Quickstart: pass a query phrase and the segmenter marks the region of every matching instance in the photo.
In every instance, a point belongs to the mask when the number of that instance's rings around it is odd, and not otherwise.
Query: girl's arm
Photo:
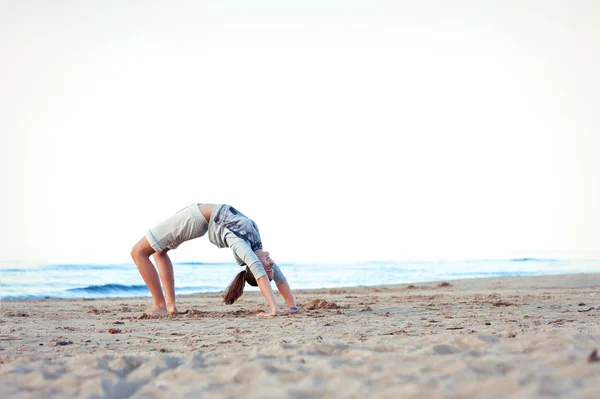
[[[290,287],[287,281],[288,280],[286,280],[276,285],[279,291],[285,300],[289,308],[293,311],[297,311],[297,309],[294,296],[293,295]]]
[[[271,287],[270,282],[266,275],[261,277],[256,280],[259,287],[264,296],[269,304],[271,311],[270,316],[275,316],[280,314],[274,293]]]
[[[271,313],[265,315],[274,316],[280,313],[277,304],[276,300],[267,275],[261,262],[248,243],[242,239],[229,232],[226,237],[226,241],[228,245],[233,251],[236,258],[249,267],[253,274],[262,293],[266,299],[271,309]]]

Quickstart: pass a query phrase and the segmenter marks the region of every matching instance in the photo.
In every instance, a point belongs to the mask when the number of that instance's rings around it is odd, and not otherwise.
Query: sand
[[[592,353],[600,347],[600,274],[577,274],[556,276],[492,278],[451,281],[446,284],[435,283],[295,291],[301,313],[268,319],[255,316],[268,307],[258,292],[247,292],[235,305],[225,306],[219,294],[203,294],[178,297],[179,316],[152,320],[141,315],[150,302],[150,298],[83,300],[54,300],[2,301],[0,315],[0,397],[5,398],[285,398],[337,398],[341,397],[396,398],[600,398],[600,359]]]

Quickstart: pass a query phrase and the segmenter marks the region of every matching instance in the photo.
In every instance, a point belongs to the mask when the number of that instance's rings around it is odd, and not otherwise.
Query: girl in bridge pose
[[[234,279],[223,295],[226,304],[233,304],[243,293],[245,283],[259,287],[271,309],[271,313],[261,313],[260,316],[276,316],[282,313],[279,309],[269,281],[274,280],[278,289],[285,300],[291,312],[297,312],[294,296],[284,275],[271,258],[269,252],[263,250],[260,235],[256,223],[231,206],[224,204],[194,204],[186,207],[148,231],[132,249],[131,256],[152,295],[154,303],[145,313],[155,316],[177,315],[175,297],[173,267],[167,252],[178,247],[182,243],[203,236],[208,232],[210,242],[220,248],[228,247],[233,250],[234,257],[239,265],[245,267]],[[150,260],[150,256],[153,256],[158,272]],[[161,281],[164,288],[164,295],[161,286]]]

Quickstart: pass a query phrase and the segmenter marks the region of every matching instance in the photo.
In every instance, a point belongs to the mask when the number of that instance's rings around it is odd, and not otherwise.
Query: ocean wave
[[[149,293],[148,288],[144,285],[132,285],[110,284],[103,285],[92,285],[84,287],[71,288],[66,290],[67,292],[75,294],[92,294],[96,295],[101,294],[128,294]],[[194,292],[208,292],[218,290],[222,290],[222,287],[204,286],[185,286],[176,288],[178,293],[187,292],[185,293]]]
[[[93,285],[85,287],[81,287],[68,289],[65,291],[74,292],[81,292],[98,294],[101,293],[127,292],[139,292],[148,290],[145,285],[133,285],[129,286],[117,284],[106,284],[104,285]]]
[[[125,264],[57,264],[53,265],[47,267],[51,269],[55,268],[55,269],[72,271],[73,270],[104,270],[108,269],[129,268],[133,265]]]
[[[55,297],[48,295],[39,295],[29,294],[27,295],[13,295],[3,296],[2,295],[1,300],[21,300],[40,299],[48,299],[55,298]]]

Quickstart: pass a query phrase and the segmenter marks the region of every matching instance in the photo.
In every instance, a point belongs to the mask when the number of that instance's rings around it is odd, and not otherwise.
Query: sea
[[[501,259],[438,260],[433,261],[419,260],[366,262],[333,264],[329,263],[280,263],[280,268],[288,280],[292,289],[332,288],[447,281],[457,279],[514,276],[527,276],[581,273],[600,273],[600,258],[578,259],[544,258],[511,258]],[[149,292],[133,263],[118,264],[27,264],[16,262],[2,262],[0,272],[0,300],[51,298],[74,298],[149,297]],[[175,286],[177,295],[223,291],[241,269],[236,263],[212,263],[182,262],[174,264]],[[258,289],[246,286],[250,290]]]

